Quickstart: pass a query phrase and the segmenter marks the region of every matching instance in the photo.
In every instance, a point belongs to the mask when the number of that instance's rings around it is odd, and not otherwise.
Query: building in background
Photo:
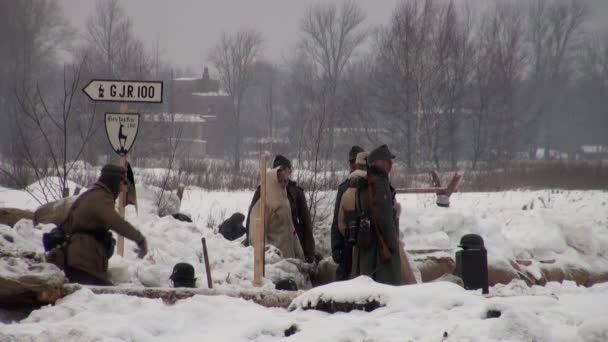
[[[230,129],[232,112],[232,100],[230,95],[220,89],[220,82],[210,78],[209,71],[205,66],[202,77],[185,77],[172,79],[168,88],[168,112],[162,113],[151,113],[143,115],[143,124],[146,132],[162,139],[154,139],[158,148],[162,149],[169,149],[178,142],[180,153],[187,158],[201,159],[207,156],[220,157],[226,154],[230,147],[226,136]],[[167,144],[167,139],[171,139],[172,144]]]

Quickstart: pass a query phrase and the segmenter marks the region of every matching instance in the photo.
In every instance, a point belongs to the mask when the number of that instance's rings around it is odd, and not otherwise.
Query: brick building
[[[232,106],[232,100],[230,95],[220,90],[220,82],[210,78],[208,68],[205,68],[201,78],[174,78],[168,88],[168,113],[157,113],[144,115],[143,119],[144,123],[151,130],[163,133],[179,131],[180,144],[186,149],[191,157],[201,158],[207,155],[214,156],[224,156],[228,145],[224,143],[225,137],[231,126]]]

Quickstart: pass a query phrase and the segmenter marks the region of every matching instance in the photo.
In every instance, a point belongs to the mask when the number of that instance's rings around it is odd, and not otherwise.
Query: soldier
[[[360,182],[352,200],[357,204],[355,215],[350,215],[347,224],[349,231],[353,226],[358,228],[356,242],[358,254],[353,257],[352,276],[366,275],[371,277],[378,282],[393,285],[400,285],[404,283],[401,265],[399,233],[394,214],[392,193],[389,176],[395,156],[391,153],[386,145],[382,145],[369,153],[367,160],[368,164],[366,181]],[[341,203],[348,199],[343,197]]]
[[[290,179],[288,179],[287,190],[288,199],[290,203],[292,220],[304,253],[306,262],[310,263],[314,262],[315,243],[312,231],[312,225],[309,211],[303,189]],[[292,173],[292,164],[287,158],[281,155],[277,155],[273,162],[273,168],[282,167],[285,171],[288,178]],[[248,218],[246,222],[247,240],[249,240],[250,226],[250,219],[251,211],[254,205],[258,200],[260,196],[260,187],[258,186],[255,192],[248,211]]]
[[[339,232],[338,225],[338,217],[340,202],[343,194],[348,187],[348,177],[339,185],[334,208],[334,212],[331,230],[331,239],[332,257],[334,261],[338,266],[336,270],[336,280],[344,280],[348,279],[350,271],[351,261],[349,255],[344,254],[346,246],[344,236]],[[348,160],[350,169],[349,174],[356,170],[356,160],[357,154],[364,151],[361,147],[356,145],[351,147],[348,156]]]
[[[304,260],[305,256],[295,229],[291,214],[292,212],[286,189],[288,183],[287,170],[281,166],[267,171],[266,194],[266,210],[267,214],[265,222],[265,240],[267,244],[272,245],[280,250],[283,258],[296,258]],[[248,219],[250,226],[260,218],[259,199],[254,205]],[[252,239],[251,244],[254,245],[259,242]]]
[[[110,231],[111,230],[135,242],[138,248],[138,257],[143,258],[147,253],[147,243],[145,237],[129,223],[119,216],[115,209],[115,201],[122,190],[126,191],[128,187],[125,168],[109,164],[102,168],[100,177],[93,187],[78,198],[70,209],[65,222],[61,225],[67,237],[67,245],[60,255],[64,260],[49,260],[64,267],[64,271],[70,282],[92,285],[112,285],[107,272],[108,268],[108,261],[114,251],[114,240]]]

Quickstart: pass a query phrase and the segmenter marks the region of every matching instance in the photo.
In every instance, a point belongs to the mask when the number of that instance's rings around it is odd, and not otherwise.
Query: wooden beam
[[[125,209],[127,198],[127,193],[122,191],[120,192],[119,199],[119,206],[118,208],[120,217],[125,218]],[[117,245],[116,243],[117,250],[117,254],[124,257],[124,237],[117,234]],[[128,103],[120,103],[120,113],[128,113]],[[126,156],[120,156],[120,164],[123,168],[127,169],[127,161]]]
[[[439,187],[431,187],[427,188],[397,188],[395,193],[439,193],[447,191],[447,188]]]
[[[260,178],[261,176],[260,184],[260,199],[258,200],[259,206],[259,218],[255,221],[253,226],[254,230],[253,234],[254,256],[254,278],[253,282],[254,286],[258,287],[262,286],[262,278],[264,275],[264,260],[265,238],[265,219],[266,185],[266,168],[267,158],[266,154],[262,154],[260,158]]]
[[[267,307],[278,307],[287,308],[294,298],[301,294],[301,291],[279,291],[272,289],[251,289],[229,290],[222,290],[198,288],[189,289],[185,288],[128,288],[113,286],[86,286],[75,284],[66,284],[55,294],[61,296],[60,298],[75,292],[82,288],[86,288],[97,294],[118,294],[148,298],[159,298],[168,304],[172,304],[179,300],[189,298],[196,295],[213,296],[225,296],[250,300],[260,305]],[[47,296],[50,299],[54,296]]]

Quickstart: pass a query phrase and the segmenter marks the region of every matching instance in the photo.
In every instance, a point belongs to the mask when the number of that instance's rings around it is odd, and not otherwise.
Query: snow
[[[363,277],[352,280],[317,288],[300,296],[295,302],[312,296],[311,292],[322,293],[335,299],[351,297],[378,296],[385,301],[385,306],[368,313],[360,311],[332,314],[311,310],[299,310],[269,309],[241,299],[217,296],[196,296],[167,306],[159,299],[145,299],[120,295],[94,295],[89,289],[82,289],[50,306],[39,309],[18,324],[0,324],[0,339],[4,341],[46,340],[57,341],[188,341],[204,339],[214,341],[285,341],[285,331],[294,325],[297,332],[287,340],[300,341],[441,341],[445,333],[449,341],[603,341],[608,331],[608,310],[604,307],[608,296],[608,285],[597,285],[590,289],[572,288],[571,284],[552,284],[554,293],[550,296],[531,288],[528,294],[510,297],[484,297],[479,292],[467,291],[451,283],[431,283],[411,286],[393,287],[374,283]],[[488,310],[500,310],[500,318],[487,318]]]
[[[213,97],[218,96],[223,97],[230,96],[230,94],[226,92],[222,91],[218,91],[220,92],[200,92],[192,93],[192,95],[197,96],[211,96]]]
[[[209,118],[208,114],[204,116],[199,114],[193,113],[158,113],[154,114],[143,114],[143,120],[147,122],[175,122],[198,123],[205,123]]]
[[[167,306],[160,300],[138,298],[121,295],[94,295],[89,289],[82,289],[56,303],[34,311],[20,323],[0,322],[0,341],[189,341],[203,339],[213,341],[278,341],[286,339],[285,331],[290,328],[297,330],[289,341],[607,341],[608,334],[608,284],[599,284],[587,289],[568,282],[529,287],[520,281],[494,286],[486,297],[479,291],[466,291],[455,284],[440,282],[398,287],[377,284],[364,276],[347,282],[334,283],[304,292],[292,303],[290,310],[266,308],[244,300],[222,296],[196,296]],[[440,254],[453,256],[461,236],[467,233],[479,233],[484,237],[490,263],[508,266],[508,260],[519,258],[533,261],[526,270],[540,277],[540,262],[553,259],[555,267],[577,265],[595,269],[606,269],[608,265],[608,193],[604,191],[547,191],[512,191],[497,193],[456,193],[451,196],[451,208],[436,208],[433,195],[398,194],[403,209],[400,221],[402,239],[409,250],[438,249]],[[253,275],[252,248],[242,246],[239,241],[227,241],[217,234],[218,225],[237,210],[246,214],[253,191],[215,192],[188,186],[181,204],[169,193],[165,214],[180,212],[191,216],[193,223],[180,222],[169,216],[159,217],[158,188],[138,185],[138,210],[127,206],[126,217],[148,238],[149,254],[144,260],[136,259],[133,242],[125,242],[125,257],[113,256],[109,263],[112,280],[120,287],[170,287],[169,275],[175,262],[189,262],[195,266],[198,287],[206,287],[206,276],[202,259],[201,237],[206,237],[214,288],[232,290],[251,287]],[[0,225],[0,249],[42,252],[41,235],[53,225],[33,226],[30,220],[22,220],[13,228]],[[264,288],[274,288],[273,282],[292,276],[301,289],[310,287],[309,280],[296,270],[306,270],[308,266],[293,260],[282,260],[269,248]],[[368,313],[359,311],[331,314],[304,308],[321,300],[360,302],[375,299],[384,306]],[[39,205],[25,192],[0,188],[0,207],[14,207],[33,210]],[[320,251],[328,251],[328,222],[321,222],[315,234]],[[26,265],[11,265],[10,275],[17,275]],[[488,311],[500,311],[500,318],[488,318]],[[333,206],[334,193],[328,193],[327,206]],[[0,273],[9,275],[8,266],[1,264]],[[11,244],[2,236],[10,236]]]

